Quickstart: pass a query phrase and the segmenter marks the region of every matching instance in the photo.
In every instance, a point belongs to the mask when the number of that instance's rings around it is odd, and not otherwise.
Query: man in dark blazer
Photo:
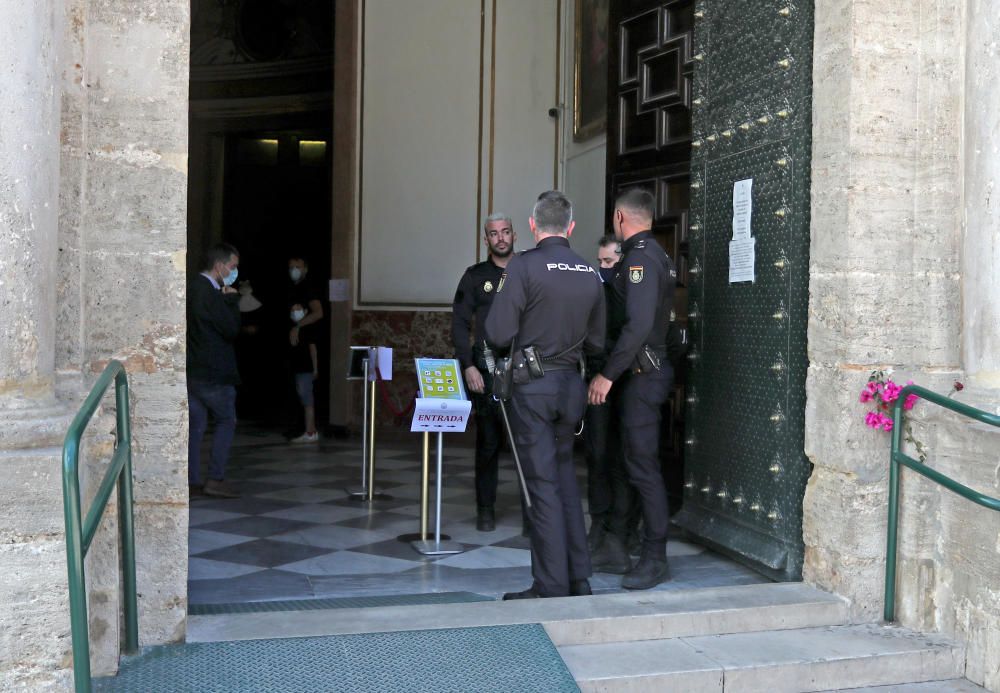
[[[209,249],[202,264],[201,272],[189,283],[187,309],[187,366],[190,427],[189,448],[189,485],[191,494],[231,498],[239,497],[239,492],[225,480],[225,472],[236,423],[236,385],[240,383],[234,347],[241,325],[238,291],[232,286],[238,274],[239,254],[235,247],[222,243]],[[201,443],[208,425],[209,413],[214,418],[215,424],[208,475],[202,487],[201,481]]]

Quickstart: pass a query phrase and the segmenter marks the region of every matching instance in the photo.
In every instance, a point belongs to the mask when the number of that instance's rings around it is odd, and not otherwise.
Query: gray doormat
[[[519,625],[207,643],[152,647],[141,655],[123,660],[118,677],[94,679],[95,691],[159,693],[279,692],[283,693],[346,692],[410,693],[416,691],[464,693],[506,691],[549,693],[580,691],[541,624]]]
[[[442,593],[410,594],[398,595],[294,600],[285,600],[250,602],[211,604],[189,604],[188,614],[192,616],[313,610],[444,604],[494,601],[493,598],[469,592],[444,592]]]

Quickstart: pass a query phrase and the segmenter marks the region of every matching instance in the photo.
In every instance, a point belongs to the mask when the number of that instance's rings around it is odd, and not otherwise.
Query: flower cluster
[[[867,412],[865,419],[866,425],[876,430],[891,431],[893,427],[893,420],[891,415],[887,413],[898,398],[903,387],[897,384],[882,371],[874,371],[870,376],[868,382],[862,390],[859,397],[859,401],[864,404],[874,403],[875,410]],[[903,404],[903,409],[908,411],[913,408],[918,396],[910,393],[906,398]],[[913,381],[907,381],[907,385],[911,385]]]
[[[869,404],[874,408],[865,414],[865,422],[867,426],[875,430],[892,431],[894,424],[890,411],[898,399],[903,387],[895,383],[886,372],[879,370],[871,373],[868,381],[860,393],[859,400],[862,404]],[[914,437],[911,423],[907,421],[905,425],[904,439],[914,445],[921,463],[925,462],[929,448]],[[909,394],[903,402],[902,408],[907,411],[912,409],[919,398],[916,394]],[[962,389],[961,384],[956,382],[956,390]],[[906,386],[914,383],[907,381]]]

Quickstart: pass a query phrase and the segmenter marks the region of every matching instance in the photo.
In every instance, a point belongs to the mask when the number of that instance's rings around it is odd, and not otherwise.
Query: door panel
[[[764,0],[752,3],[698,0],[699,20],[694,29],[693,122],[691,197],[689,332],[691,339],[685,438],[686,457],[684,506],[674,521],[703,541],[737,557],[776,579],[800,579],[802,562],[801,505],[810,465],[804,453],[807,302],[808,298],[810,108],[811,96],[812,2]],[[728,274],[733,212],[733,183],[752,177],[752,236],[756,239],[755,282],[730,284]]]

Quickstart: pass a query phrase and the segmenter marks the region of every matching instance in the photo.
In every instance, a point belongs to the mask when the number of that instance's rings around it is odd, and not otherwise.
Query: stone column
[[[0,203],[0,393],[0,450],[53,444],[49,434],[58,434],[58,425],[44,425],[59,413],[54,396],[55,296],[59,170],[59,125],[60,121],[58,63],[60,0],[40,0],[28,3],[4,3],[0,8]]]
[[[988,388],[1000,388],[1000,269],[1000,191],[996,188],[1000,180],[1000,91],[996,87],[1000,74],[1000,46],[997,38],[1000,31],[1000,0],[968,0],[965,78],[965,223],[962,254],[963,294],[963,364],[970,380],[977,385]]]

